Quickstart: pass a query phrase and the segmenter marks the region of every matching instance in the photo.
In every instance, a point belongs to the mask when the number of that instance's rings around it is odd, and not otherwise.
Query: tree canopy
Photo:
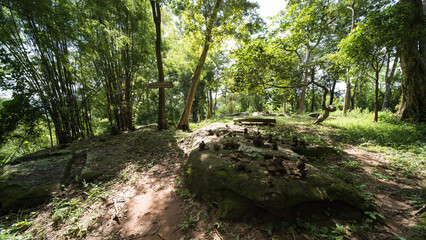
[[[0,88],[11,93],[12,99],[2,99],[1,115],[1,142],[5,144],[19,132],[26,132],[25,136],[36,136],[36,132],[50,136],[47,145],[64,144],[103,133],[133,130],[135,125],[157,122],[165,128],[165,119],[183,129],[188,129],[190,123],[225,114],[247,111],[279,111],[302,114],[311,111],[322,111],[332,104],[339,110],[366,109],[376,112],[373,121],[378,121],[379,106],[394,113],[397,121],[425,121],[425,26],[422,0],[380,1],[355,0],[349,1],[305,0],[287,1],[285,6],[268,27],[257,12],[259,4],[246,0],[181,0],[165,1],[113,0],[94,1],[82,0],[0,0]],[[147,85],[158,81],[172,82],[174,87],[169,89],[150,89]],[[159,110],[162,115],[161,120],[157,118]]]

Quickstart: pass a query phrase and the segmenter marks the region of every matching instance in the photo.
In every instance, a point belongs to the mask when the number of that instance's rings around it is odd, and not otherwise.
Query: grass
[[[380,152],[385,153],[387,157],[390,161],[390,165],[395,168],[401,170],[406,177],[410,177],[414,173],[425,174],[426,164],[426,157],[425,153],[426,147],[426,123],[418,123],[396,122],[393,119],[393,115],[387,112],[379,112],[379,122],[375,123],[372,122],[373,117],[373,113],[357,110],[348,113],[347,117],[341,117],[341,112],[336,112],[332,114],[332,119],[326,121],[324,125],[331,127],[334,133],[331,136],[334,140],[347,142],[355,145],[370,151]]]

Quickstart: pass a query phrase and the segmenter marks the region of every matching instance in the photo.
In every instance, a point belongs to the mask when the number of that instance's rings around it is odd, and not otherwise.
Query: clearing
[[[182,171],[192,140],[192,134],[171,129],[158,132],[153,125],[117,136],[103,136],[85,140],[75,144],[87,145],[122,146],[114,149],[114,154],[126,160],[113,175],[104,175],[91,182],[73,182],[62,186],[62,191],[49,202],[36,208],[0,217],[2,230],[0,237],[17,236],[39,239],[146,239],[150,240],[181,239],[424,239],[425,229],[418,226],[418,219],[423,211],[419,211],[425,202],[425,170],[421,163],[417,172],[408,172],[392,163],[389,153],[382,151],[368,151],[368,146],[362,148],[336,133],[337,127],[307,124],[308,119],[291,121],[289,116],[284,118],[274,126],[252,127],[290,139],[295,135],[309,142],[319,142],[333,146],[338,153],[311,162],[313,164],[357,187],[361,191],[372,206],[372,210],[367,212],[361,221],[350,221],[335,219],[328,219],[321,215],[302,215],[291,221],[270,218],[261,213],[234,220],[217,219],[217,209],[207,204],[186,189]],[[424,159],[424,153],[420,153],[418,159]],[[232,118],[224,120],[231,124]],[[327,215],[327,209],[323,209],[324,215]]]

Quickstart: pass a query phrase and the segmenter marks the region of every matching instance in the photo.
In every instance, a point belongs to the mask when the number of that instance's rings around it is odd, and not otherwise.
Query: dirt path
[[[384,154],[371,152],[350,145],[345,151],[351,159],[360,163],[361,168],[356,171],[359,177],[359,181],[366,185],[366,190],[374,194],[375,200],[378,204],[377,205],[378,212],[387,218],[375,225],[375,232],[378,234],[376,239],[395,239],[395,234],[403,235],[408,239],[420,239],[415,236],[416,233],[411,230],[417,225],[417,217],[411,214],[417,210],[410,205],[407,195],[414,195],[425,189],[425,181],[417,177],[407,179],[395,174],[395,170],[390,168],[388,161],[384,158]]]
[[[179,179],[179,171],[183,162],[171,148],[169,151],[162,151],[161,154],[150,156],[158,163],[153,165],[151,168],[145,169],[141,172],[130,170],[128,174],[134,174],[139,175],[130,186],[123,186],[121,183],[114,187],[116,190],[115,206],[111,206],[114,210],[100,220],[99,226],[107,226],[92,232],[86,239],[105,239],[105,232],[112,233],[111,239],[144,239],[148,240],[167,239],[180,239],[181,235],[179,226],[182,222],[184,217],[182,214],[184,204],[183,199],[178,196],[177,191],[177,182]]]

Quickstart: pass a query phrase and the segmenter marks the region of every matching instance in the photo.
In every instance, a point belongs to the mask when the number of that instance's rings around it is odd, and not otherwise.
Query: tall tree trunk
[[[394,58],[394,62],[392,68],[392,69],[388,75],[390,63],[390,56],[389,54],[387,62],[387,66],[385,80],[385,93],[383,101],[382,110],[389,110],[389,102],[391,94],[391,86],[393,82],[393,79],[396,68],[399,58],[397,57]]]
[[[346,82],[346,90],[344,100],[343,112],[342,115],[345,116],[346,116],[347,112],[350,107],[351,93],[351,83],[349,77]]]
[[[288,115],[286,111],[286,108],[287,98],[285,93],[283,93],[283,113],[284,115]]]
[[[217,104],[217,96],[218,92],[216,88],[215,94],[214,101],[213,116],[216,116]]]
[[[150,0],[152,11],[154,21],[156,30],[156,43],[155,41],[156,51],[157,65],[159,80],[158,78],[158,82],[164,82],[164,74],[162,58],[161,47],[161,11],[159,1],[154,0]],[[158,128],[159,130],[163,129],[167,129],[166,111],[165,100],[165,88],[159,88],[159,93],[158,116]]]
[[[399,109],[396,118],[398,120],[426,121],[426,105],[425,101],[426,91],[426,68],[424,60],[425,48],[425,44],[423,32],[418,32],[418,29],[426,29],[425,23],[423,20],[423,8],[421,0],[400,0],[401,3],[409,3],[413,5],[411,16],[411,28],[415,34],[404,37],[399,49],[401,61],[402,77],[402,84],[401,82],[402,94]]]
[[[343,111],[342,115],[346,117],[347,111],[350,107],[351,95],[351,82],[349,78],[348,78],[346,82],[346,90],[345,94]],[[351,31],[352,33],[355,27],[355,0],[353,0],[350,6],[347,6],[347,8],[351,10]],[[348,76],[349,69],[347,69],[347,74]]]
[[[307,88],[306,84],[308,80],[309,70],[308,66],[310,59],[311,54],[310,50],[310,46],[307,46],[306,48],[306,52],[304,61],[305,69],[303,74],[302,85],[305,85],[302,87],[302,91],[300,96],[299,109],[299,114],[301,114],[304,112],[305,108],[306,92],[306,88]]]
[[[336,77],[333,81],[332,87],[330,91],[330,100],[329,105],[332,105],[334,100],[335,89],[337,81],[337,79]]]
[[[357,107],[360,108],[361,108],[362,96],[362,88],[363,82],[361,78],[359,86],[359,89],[358,96],[359,94],[358,98]]]
[[[312,87],[312,95],[311,110],[309,111],[314,112],[315,98],[315,84],[313,84]],[[315,80],[315,69],[313,69],[315,68],[311,69],[311,81],[314,82]]]
[[[185,107],[181,115],[177,128],[184,130],[189,130],[189,122],[192,104],[196,91],[197,86],[199,82],[203,67],[206,60],[207,55],[212,39],[212,33],[213,25],[222,2],[222,0],[216,0],[216,2],[213,10],[207,23],[205,40],[202,52],[196,68],[191,78],[191,85],[188,94],[186,102]]]
[[[201,98],[201,100],[199,108],[199,112],[200,118],[199,116],[200,121],[203,121],[204,119],[204,106],[205,100],[204,91]]]
[[[379,70],[376,70],[375,73],[375,90],[374,107],[374,117],[373,122],[378,122],[378,111],[379,105],[378,101],[379,85]]]
[[[212,91],[213,90],[209,89],[208,94],[208,111],[207,118],[210,119],[212,118],[213,108],[213,102]]]
[[[350,104],[350,108],[352,111],[355,107],[355,97],[357,89],[359,84],[359,80],[357,80],[356,82],[355,80],[355,85],[353,89],[353,94],[351,96]]]

